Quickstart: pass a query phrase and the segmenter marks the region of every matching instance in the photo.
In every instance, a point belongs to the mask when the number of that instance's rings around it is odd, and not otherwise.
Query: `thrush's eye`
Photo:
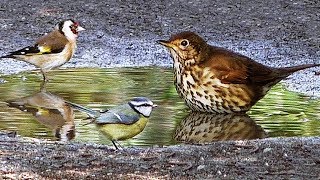
[[[182,46],[187,47],[189,45],[189,41],[185,39],[186,40],[182,40],[181,43]]]

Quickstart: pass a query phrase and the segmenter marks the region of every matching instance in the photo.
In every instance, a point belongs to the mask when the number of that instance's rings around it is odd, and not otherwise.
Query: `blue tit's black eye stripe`
[[[138,105],[135,107],[139,107],[146,106],[144,107],[153,106],[151,104],[146,103],[144,104]]]

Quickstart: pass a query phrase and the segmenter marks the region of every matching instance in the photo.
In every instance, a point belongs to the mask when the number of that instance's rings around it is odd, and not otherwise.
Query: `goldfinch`
[[[133,137],[137,135],[143,131],[148,121],[148,119],[154,107],[158,107],[151,100],[145,97],[136,97],[131,100],[127,103],[117,106],[109,110],[102,112],[97,111],[69,102],[65,102],[73,108],[80,111],[87,113],[89,117],[93,118],[93,122],[97,125],[99,129],[107,138],[111,140],[116,149],[118,149],[117,144],[116,146],[115,141],[120,140],[125,140]]]
[[[24,61],[29,63],[39,68],[43,75],[44,81],[48,81],[46,74],[49,70],[58,67],[64,64],[71,59],[75,51],[76,47],[76,41],[79,32],[84,30],[86,30],[73,20],[69,19],[69,20],[62,21],[56,25],[53,31],[41,37],[37,40],[33,46],[29,46],[19,50],[11,52],[7,55],[0,57],[1,58],[11,58]]]
[[[45,126],[53,131],[53,135],[60,141],[67,141],[73,139],[75,136],[75,132],[74,113],[73,108],[66,104],[63,98],[55,94],[48,92],[44,89],[41,89],[41,91],[34,94],[33,95],[11,100],[6,101],[8,106],[16,108],[26,113],[31,113],[38,122]]]

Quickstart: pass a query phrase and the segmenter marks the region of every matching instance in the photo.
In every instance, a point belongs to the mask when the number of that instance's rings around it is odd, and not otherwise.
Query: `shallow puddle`
[[[181,141],[192,143],[201,143],[219,140],[242,139],[249,139],[284,136],[311,136],[320,135],[320,115],[319,100],[311,100],[307,97],[285,90],[280,84],[273,88],[266,97],[262,100],[245,116],[223,115],[211,115],[200,113],[189,113],[183,102],[178,96],[174,87],[172,70],[163,68],[147,67],[145,68],[123,68],[101,69],[78,69],[56,70],[49,73],[50,82],[46,84],[46,91],[40,91],[41,75],[36,72],[27,72],[16,75],[2,77],[6,82],[0,85],[1,92],[0,97],[0,130],[17,131],[18,135],[52,140],[90,142],[106,144],[112,144],[99,130],[94,124],[85,125],[91,121],[86,119],[86,115],[65,106],[62,102],[66,100],[98,110],[107,109],[125,102],[136,96],[146,96],[153,100],[158,106],[153,112],[144,131],[132,139],[119,142],[125,146],[171,145]]]

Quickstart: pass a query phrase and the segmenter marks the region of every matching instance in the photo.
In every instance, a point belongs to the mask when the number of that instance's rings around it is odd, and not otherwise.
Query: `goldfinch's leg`
[[[47,78],[46,72],[41,69],[41,72],[43,76],[43,80],[47,82],[50,80]]]
[[[40,90],[41,92],[45,92],[46,90],[46,85],[47,81],[43,79],[42,83],[41,81]]]

